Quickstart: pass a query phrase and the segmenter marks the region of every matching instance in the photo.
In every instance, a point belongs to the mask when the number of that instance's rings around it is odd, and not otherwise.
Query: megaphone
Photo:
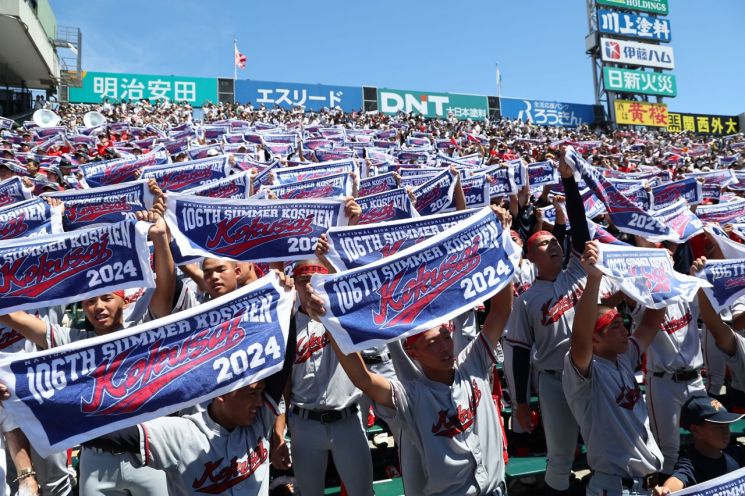
[[[83,117],[83,122],[86,127],[91,128],[101,126],[106,124],[107,120],[105,116],[101,113],[97,111],[88,111]]]
[[[32,118],[33,122],[38,126],[42,128],[47,128],[57,126],[62,119],[54,112],[50,110],[46,109],[39,109],[34,112]]]

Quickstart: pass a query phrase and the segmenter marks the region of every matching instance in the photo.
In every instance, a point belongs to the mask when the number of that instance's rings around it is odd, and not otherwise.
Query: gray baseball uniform
[[[557,490],[569,489],[569,478],[574,459],[579,430],[562,390],[561,379],[564,358],[569,348],[575,306],[583,293],[586,280],[586,274],[577,257],[573,254],[568,265],[553,282],[536,278],[531,287],[516,300],[506,327],[509,331],[503,339],[512,346],[530,350],[532,366],[538,371],[538,393],[547,446],[547,468],[545,478],[547,484]],[[512,364],[506,364],[506,368],[513,368]]]
[[[264,496],[268,494],[269,480],[269,438],[276,416],[275,406],[269,400],[259,411],[255,420],[249,427],[237,427],[230,432],[212,419],[206,410],[182,417],[164,417],[140,424],[140,461],[153,469],[164,470],[167,475],[168,495],[208,494]]]
[[[297,342],[295,358],[292,370],[292,391],[288,419],[288,424],[292,439],[293,468],[301,493],[309,495],[323,494],[328,453],[330,451],[340,476],[350,494],[361,495],[371,495],[373,478],[372,465],[366,434],[362,427],[357,404],[362,392],[354,386],[340,365],[328,339],[323,325],[310,319],[306,314],[299,311],[296,315]],[[319,419],[320,415],[327,417],[329,421]]]
[[[411,380],[391,381],[395,408],[377,407],[384,421],[398,422],[420,460],[417,470],[423,470],[425,474],[421,495],[482,495],[503,494],[504,480],[503,440],[496,407],[490,396],[490,372],[495,361],[493,345],[489,344],[486,337],[482,335],[459,354],[452,386],[432,381],[423,376]],[[412,457],[402,457],[402,464]],[[407,467],[402,467],[403,472],[407,473]]]
[[[698,326],[698,305],[694,302],[672,304],[667,307],[665,319],[646,353],[646,373],[647,395],[652,431],[664,456],[663,474],[671,474],[678,458],[680,440],[679,427],[679,413],[684,402],[692,395],[705,393],[704,381],[698,373],[703,363]],[[636,327],[642,313],[637,306],[633,315]]]
[[[524,258],[516,268],[513,280],[514,297],[517,298],[529,289],[532,285],[537,275],[534,264]],[[507,385],[510,398],[514,406],[516,397],[517,399],[513,365],[513,345],[504,337],[501,343],[504,357],[504,367],[503,371]],[[513,432],[518,434],[526,432],[524,428],[513,418],[509,426]],[[530,379],[526,384],[525,398],[530,398],[531,384],[534,382]],[[502,335],[505,337],[510,333],[507,327]]]
[[[662,465],[662,455],[651,432],[647,408],[642,394],[635,380],[634,371],[639,364],[642,351],[632,336],[627,353],[618,356],[616,363],[594,355],[587,378],[577,371],[568,352],[564,358],[563,388],[573,414],[579,423],[588,451],[588,463],[594,472],[587,490],[587,495],[624,495],[621,478],[633,478],[635,488],[640,489],[640,479],[659,470]]]

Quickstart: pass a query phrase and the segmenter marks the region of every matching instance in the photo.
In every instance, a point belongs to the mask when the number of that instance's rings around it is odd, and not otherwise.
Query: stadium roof
[[[59,63],[50,36],[45,30],[36,14],[29,4],[23,0],[0,0],[0,85],[21,86],[22,82],[29,88],[46,88],[55,87],[59,78]]]

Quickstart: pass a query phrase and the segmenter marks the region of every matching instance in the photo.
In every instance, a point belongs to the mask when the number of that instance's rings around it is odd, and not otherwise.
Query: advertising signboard
[[[611,7],[648,12],[656,14],[667,15],[669,12],[668,0],[597,0],[597,4]]]
[[[677,93],[676,77],[672,74],[668,74],[652,72],[645,72],[641,70],[633,70],[609,67],[603,67],[605,86],[606,90],[627,93],[656,95],[668,97],[675,97]]]
[[[627,37],[663,42],[667,42],[671,41],[670,23],[668,19],[641,14],[613,11],[606,9],[597,9],[598,23],[599,32],[616,36]]]
[[[425,92],[379,88],[377,92],[378,100],[378,109],[385,114],[395,114],[400,111],[423,115],[430,118],[446,118],[451,114],[459,119],[485,120],[489,114],[488,98],[486,96],[444,93]]]
[[[217,102],[217,78],[200,78],[181,76],[149,75],[120,73],[84,72],[82,78],[82,87],[69,87],[69,102],[74,103],[101,103],[106,97],[111,102],[126,100],[136,102],[142,99],[148,99],[153,103],[161,100],[179,102],[185,101],[195,107],[201,107],[205,101]]]
[[[660,127],[667,127],[668,123],[668,112],[666,104],[655,104],[646,102],[642,102],[621,100],[615,100],[614,104],[616,121],[617,124],[638,125]]]
[[[659,45],[622,40],[612,39],[601,37],[601,57],[604,62],[619,64],[627,64],[631,65],[653,67],[665,69],[674,69],[674,57],[672,47]]]
[[[739,121],[737,116],[729,116],[685,113],[669,112],[667,129],[671,132],[692,131],[699,134],[728,135],[739,133],[740,131]]]
[[[594,105],[589,105],[550,101],[507,98],[501,98],[501,108],[502,116],[512,119],[518,119],[531,122],[537,125],[544,125],[568,127],[576,127],[583,124],[590,124],[594,122]]]
[[[277,106],[287,109],[299,106],[311,111],[318,111],[324,108],[331,108],[338,107],[347,112],[362,110],[362,87],[337,86],[317,84],[239,80],[235,84],[235,102],[245,104],[249,103],[256,107],[263,105],[268,108],[273,108]]]

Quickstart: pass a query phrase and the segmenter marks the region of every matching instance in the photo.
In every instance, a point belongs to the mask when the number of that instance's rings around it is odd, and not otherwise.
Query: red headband
[[[553,234],[548,231],[542,230],[535,233],[528,238],[527,243],[527,250],[529,251],[531,250],[533,245],[537,242],[537,237],[548,235],[553,237]]]
[[[116,290],[118,291],[112,291],[112,295],[113,294],[119,297],[123,300],[126,301],[125,291],[121,290]]]
[[[611,309],[597,319],[595,325],[594,329],[594,333],[597,334],[601,332],[607,328],[620,313],[615,309]]]
[[[297,277],[305,275],[320,274],[330,274],[327,268],[323,266],[315,264],[309,264],[307,265],[302,265],[294,268],[293,273],[293,277]]]

